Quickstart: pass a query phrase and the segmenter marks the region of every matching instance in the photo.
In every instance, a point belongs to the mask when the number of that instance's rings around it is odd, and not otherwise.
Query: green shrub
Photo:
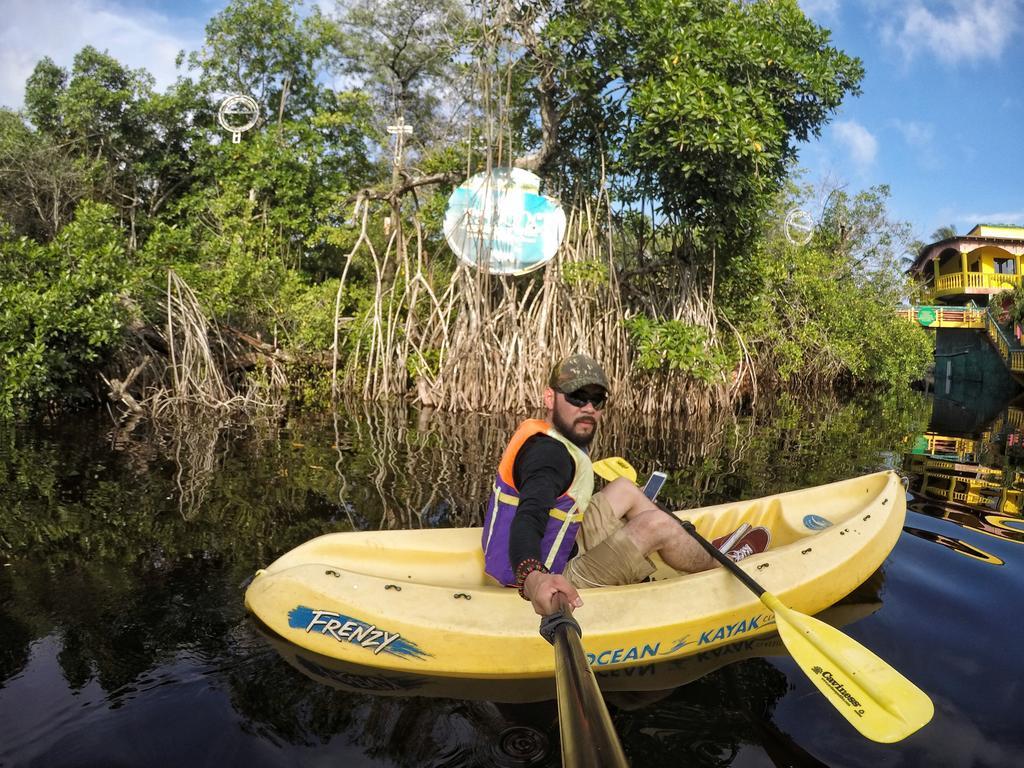
[[[677,320],[656,320],[643,315],[638,315],[627,320],[626,325],[636,349],[635,366],[644,371],[669,370],[679,372],[703,381],[709,381],[725,372],[731,365],[730,356],[710,344],[707,329],[699,326],[690,325]]]
[[[121,230],[113,224],[114,209],[106,205],[82,202],[73,219],[50,244],[41,245],[26,237],[14,238],[8,230],[0,230],[0,364],[0,414],[79,402],[95,396],[97,371],[118,342],[130,311],[126,300],[129,272]]]

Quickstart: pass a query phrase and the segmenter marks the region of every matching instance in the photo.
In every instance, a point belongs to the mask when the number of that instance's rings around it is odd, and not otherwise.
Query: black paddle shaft
[[[563,768],[628,768],[628,763],[593,672],[589,665],[580,640],[581,631],[562,595],[556,597],[557,613],[543,619],[542,634],[547,637],[544,630],[545,622],[549,627],[555,651],[555,674],[563,763]]]

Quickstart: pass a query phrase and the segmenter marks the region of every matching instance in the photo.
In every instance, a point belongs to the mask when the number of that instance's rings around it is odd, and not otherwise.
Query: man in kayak
[[[710,569],[716,563],[680,525],[659,509],[628,478],[618,478],[593,494],[594,477],[587,449],[595,435],[608,398],[609,384],[603,368],[589,356],[577,354],[560,361],[553,369],[543,396],[548,420],[529,419],[520,424],[502,455],[486,510],[482,540],[486,571],[503,585],[516,586],[538,614],[547,615],[556,611],[556,596],[561,595],[575,608],[583,604],[577,588],[641,583],[656,570],[648,555],[656,551],[671,568],[690,573]],[[771,538],[767,528],[752,528],[730,545],[727,553],[734,561],[766,550]]]

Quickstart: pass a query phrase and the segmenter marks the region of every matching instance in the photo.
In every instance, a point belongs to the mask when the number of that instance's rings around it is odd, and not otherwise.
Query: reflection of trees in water
[[[359,402],[323,421],[307,415],[237,425],[215,420],[138,425],[131,433],[111,432],[109,422],[67,422],[17,442],[11,429],[0,433],[0,466],[10,480],[0,490],[0,552],[123,558],[173,556],[196,547],[221,554],[237,553],[260,562],[318,533],[356,528],[423,527],[478,524],[499,455],[520,417],[515,415],[470,415],[408,410]],[[897,448],[915,414],[913,407],[893,418],[874,405],[827,403],[780,409],[767,424],[726,416],[676,422],[631,416],[612,410],[594,447],[594,456],[623,455],[643,473],[658,466],[672,473],[666,496],[681,506],[735,499],[834,480],[878,467],[880,452]],[[169,510],[192,526],[167,520]]]
[[[841,404],[833,398],[809,403],[786,400],[762,418],[739,418],[723,412],[673,419],[617,412],[612,407],[592,448],[593,457],[625,456],[643,475],[656,468],[671,472],[667,496],[680,506],[693,506],[765,494],[832,481],[880,468],[883,453],[897,451],[908,433],[927,420],[927,401],[913,397],[903,402],[857,402]],[[369,480],[376,492],[382,527],[409,528],[478,524],[500,454],[522,416],[417,412],[358,403],[335,422],[339,438],[338,476],[346,486]],[[348,461],[341,461],[343,443],[350,455]]]
[[[159,424],[117,444],[141,468],[156,460],[151,447],[155,441],[174,465],[175,497],[183,517],[196,517],[207,502],[222,506],[225,486],[234,475],[250,473],[250,485],[267,494],[286,487],[305,494],[311,507],[341,529],[438,527],[479,524],[497,462],[509,437],[524,414],[458,414],[361,401],[351,401],[324,421],[316,417],[267,418],[245,424],[201,417]],[[697,506],[826,482],[879,468],[881,453],[896,450],[917,422],[927,418],[922,401],[889,408],[876,402],[840,404],[832,398],[813,402],[781,401],[772,413],[743,419],[722,411],[673,419],[609,410],[591,453],[596,457],[624,455],[643,475],[656,468],[671,473],[666,495],[679,506]]]
[[[173,435],[169,441],[176,468],[175,481],[178,493],[178,508],[183,518],[189,519],[198,513],[207,497],[211,482],[218,465],[217,449],[225,423],[218,421],[198,420],[175,420],[172,427]]]
[[[381,528],[410,528],[479,525],[497,462],[507,440],[519,419],[512,415],[467,415],[428,411],[412,412],[357,402],[345,415],[346,436],[355,455],[339,473],[341,477],[357,476],[369,481],[378,495],[382,511]]]
[[[338,738],[359,745],[368,757],[387,759],[400,766],[556,766],[560,763],[555,702],[510,705],[416,697],[403,698],[344,692],[316,684],[269,654],[259,654],[252,664],[231,668],[231,687],[234,705],[258,730],[266,730],[273,739],[296,745],[328,744]],[[817,768],[824,766],[773,724],[775,705],[789,690],[786,676],[764,659],[755,658],[735,663],[675,690],[639,692],[634,698],[621,694],[609,694],[613,721],[632,765],[701,768],[723,768],[731,764],[745,745],[754,745],[767,753],[772,765]],[[533,754],[535,763],[524,758]]]
[[[658,468],[671,474],[663,495],[679,508],[725,502],[821,484],[881,469],[886,454],[899,453],[907,435],[928,422],[928,400],[912,394],[895,400],[859,400],[843,403],[826,396],[813,401],[782,399],[771,410],[740,418],[728,413],[705,414],[677,420],[647,418],[616,414],[605,427],[597,455],[622,455],[631,461],[642,475]]]
[[[383,759],[396,766],[450,768],[486,766],[558,766],[557,719],[553,703],[530,704],[529,708],[440,698],[391,698],[340,691],[316,684],[286,665],[275,653],[268,651],[250,656],[251,663],[231,667],[229,674],[233,705],[249,722],[248,727],[267,732],[273,740],[301,746],[326,745],[336,740],[360,746],[368,757]],[[517,760],[514,756],[533,755],[533,761]]]
[[[743,744],[764,744],[766,732],[779,734],[771,722],[775,706],[788,690],[788,683],[784,674],[762,659],[750,659],[725,668],[678,689],[652,706],[615,713],[614,720],[632,764],[648,766],[690,766],[694,768],[722,768],[731,765]],[[786,762],[778,765],[806,765],[802,763]]]
[[[168,564],[142,573],[128,574],[112,565],[69,567],[57,571],[42,564],[20,566],[18,612],[33,612],[37,637],[52,635],[60,645],[56,656],[63,676],[71,690],[80,690],[93,681],[100,685],[111,703],[133,696],[150,671],[170,662],[184,649],[203,658],[212,659],[225,656],[231,643],[231,627],[242,619],[243,611],[235,585],[217,575],[220,565],[214,561]]]
[[[309,493],[309,503],[334,521],[355,529],[371,527],[408,528],[479,524],[497,459],[518,419],[511,415],[457,415],[356,401],[330,416],[329,427],[314,416],[243,424],[201,416],[158,425],[116,445],[125,454],[138,458],[138,447],[157,440],[174,465],[175,498],[183,518],[192,519],[224,489],[214,487],[224,475],[245,470],[236,459],[243,454],[253,465],[263,463],[274,470],[265,479],[274,486],[289,485]]]
[[[20,672],[28,662],[29,656],[29,647],[35,636],[31,628],[21,619],[7,612],[4,608],[0,606],[0,689],[4,688],[4,682]],[[0,588],[5,594],[10,594],[8,589],[10,580],[0,576]]]

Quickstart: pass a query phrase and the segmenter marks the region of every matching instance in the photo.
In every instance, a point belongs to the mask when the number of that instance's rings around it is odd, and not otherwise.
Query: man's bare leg
[[[600,491],[608,500],[619,519],[624,521],[625,531],[631,540],[644,555],[657,551],[664,561],[675,570],[690,573],[707,570],[715,566],[715,562],[704,550],[680,525],[648,499],[636,485],[625,478],[617,478]]]

